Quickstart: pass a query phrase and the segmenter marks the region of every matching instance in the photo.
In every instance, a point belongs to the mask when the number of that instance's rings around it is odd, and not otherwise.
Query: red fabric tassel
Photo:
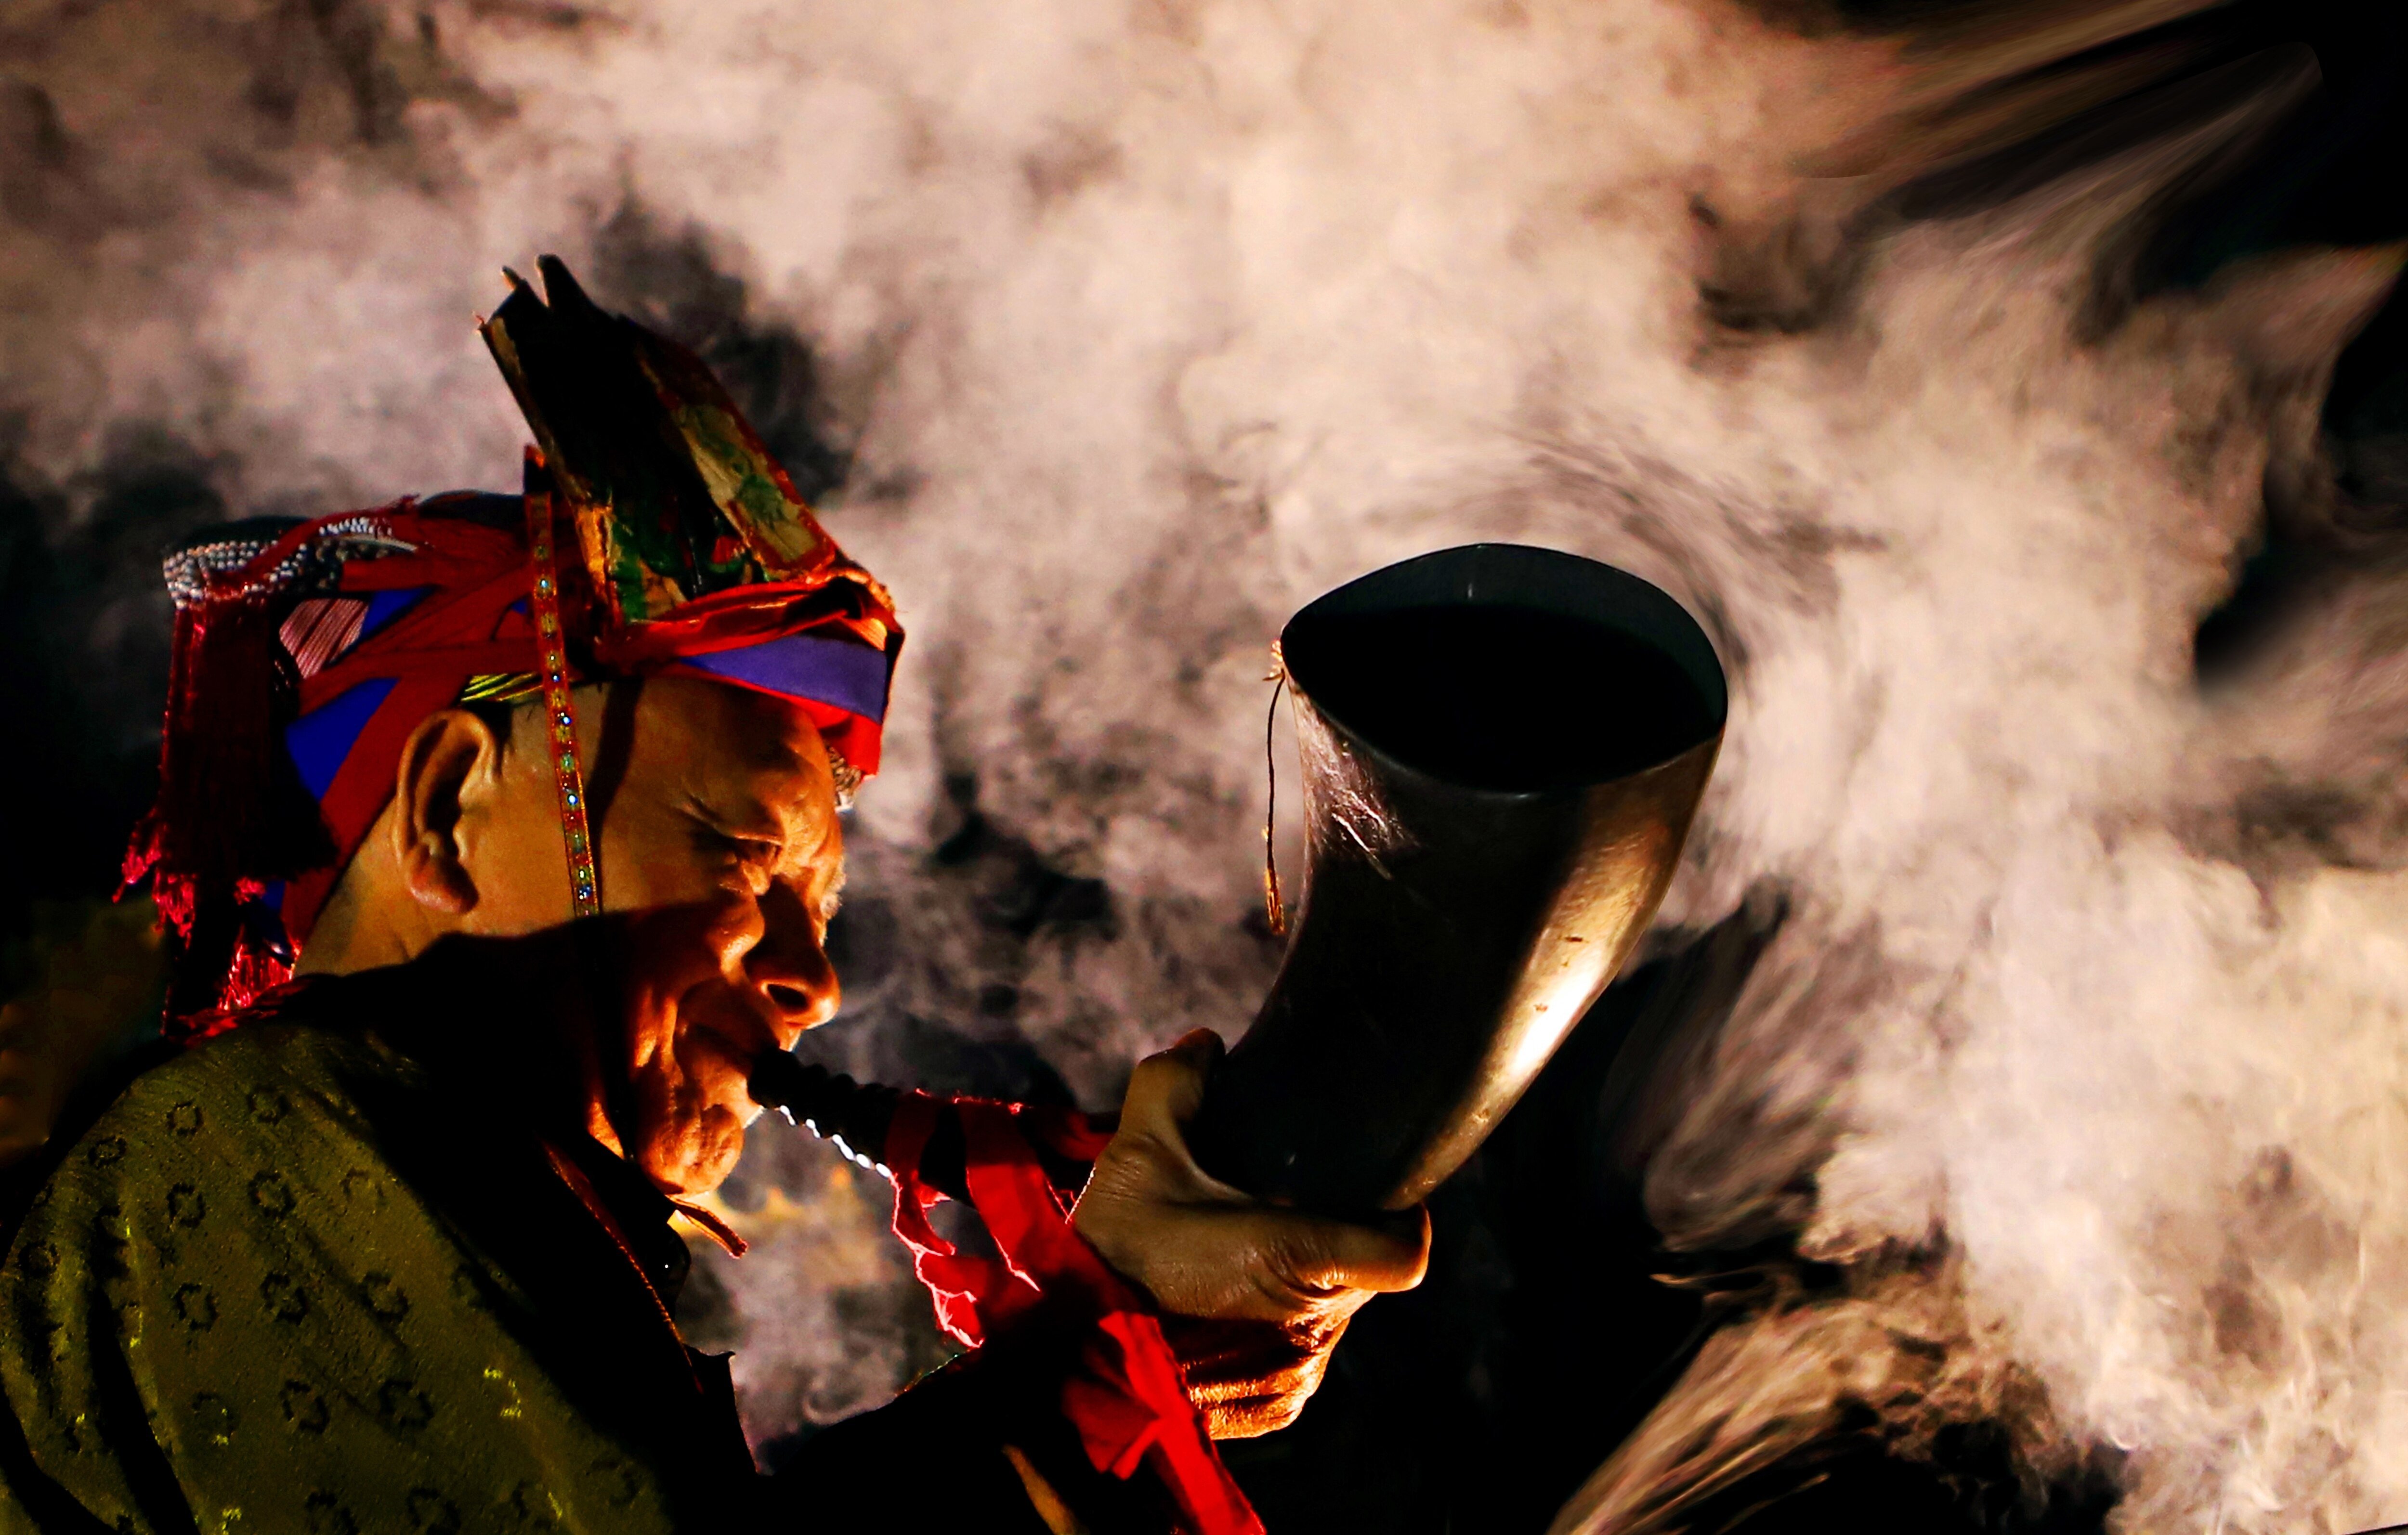
[[[264,882],[330,860],[333,854],[317,811],[283,750],[282,731],[294,715],[298,680],[278,633],[294,595],[272,577],[245,579],[280,552],[273,547],[251,565],[223,576],[199,575],[205,589],[196,600],[179,602],[163,735],[158,798],[135,833],[122,870],[126,889],[149,875],[163,921],[185,948],[169,998],[168,1032],[187,1036],[204,1012],[240,1006],[290,976],[276,916],[263,905]]]
[[[1044,1300],[1053,1313],[1073,1306],[1093,1319],[1063,1385],[1059,1404],[1096,1470],[1125,1480],[1150,1467],[1170,1495],[1185,1535],[1263,1535],[1261,1521],[1218,1456],[1150,1302],[1103,1262],[1070,1226],[1070,1199],[1048,1177],[1030,1141],[1034,1131],[1058,1149],[1076,1145],[1092,1160],[1106,1138],[1081,1119],[978,1099],[956,1098],[947,1105],[924,1093],[912,1093],[897,1107],[884,1146],[896,1190],[894,1229],[913,1254],[914,1271],[930,1291],[940,1327],[972,1348]],[[926,1212],[942,1195],[920,1182],[916,1167],[939,1113],[950,1107],[964,1129],[968,1193],[999,1254],[992,1260],[962,1254],[934,1230]]]
[[[136,863],[208,886],[230,888],[237,879],[298,871],[319,851],[314,813],[296,819],[291,800],[277,794],[282,726],[289,723],[298,681],[277,633],[284,616],[273,592],[256,591],[223,598],[214,594],[178,614],[173,671],[163,736],[160,796],[136,837]]]

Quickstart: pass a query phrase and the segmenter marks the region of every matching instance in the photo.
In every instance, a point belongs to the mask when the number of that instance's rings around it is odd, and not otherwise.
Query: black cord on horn
[[[1288,679],[1279,641],[1274,640],[1272,647],[1273,669],[1267,679],[1275,682],[1266,721],[1267,808],[1264,830],[1264,890],[1268,925],[1274,936],[1283,936],[1287,929],[1286,911],[1276,864],[1275,842],[1276,816],[1276,763],[1274,742],[1276,710]]]

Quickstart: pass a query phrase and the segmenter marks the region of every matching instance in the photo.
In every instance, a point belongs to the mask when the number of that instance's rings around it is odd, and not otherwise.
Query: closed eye
[[[698,846],[715,858],[743,872],[749,882],[757,884],[777,868],[783,855],[783,845],[778,839],[748,835],[731,830],[711,821],[696,818],[695,831]]]
[[[717,826],[705,824],[698,828],[698,839],[708,847],[750,861],[775,861],[781,846],[775,839],[747,836],[729,832]]]

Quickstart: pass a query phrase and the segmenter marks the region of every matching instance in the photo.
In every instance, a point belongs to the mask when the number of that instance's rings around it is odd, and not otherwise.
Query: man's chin
[[[746,1119],[728,1108],[713,1105],[698,1123],[672,1127],[668,1134],[648,1140],[638,1161],[644,1171],[661,1190],[674,1197],[696,1197],[715,1191],[735,1169],[743,1150]]]

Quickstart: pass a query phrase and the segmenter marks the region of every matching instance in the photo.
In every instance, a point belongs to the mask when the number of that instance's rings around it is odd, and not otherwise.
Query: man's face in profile
[[[781,698],[702,680],[661,677],[623,690],[607,705],[598,692],[580,710],[587,769],[597,821],[605,913],[623,913],[629,993],[624,1059],[605,1030],[601,1068],[624,1153],[667,1191],[698,1194],[720,1184],[740,1154],[744,1127],[760,1112],[745,1089],[752,1060],[834,1015],[839,986],[822,944],[842,880],[843,854],[833,774],[821,736],[800,708]],[[480,785],[475,769],[464,775],[454,840],[475,897],[455,930],[507,937],[559,925],[570,910],[565,851],[540,709],[521,709],[512,717],[512,739]]]

